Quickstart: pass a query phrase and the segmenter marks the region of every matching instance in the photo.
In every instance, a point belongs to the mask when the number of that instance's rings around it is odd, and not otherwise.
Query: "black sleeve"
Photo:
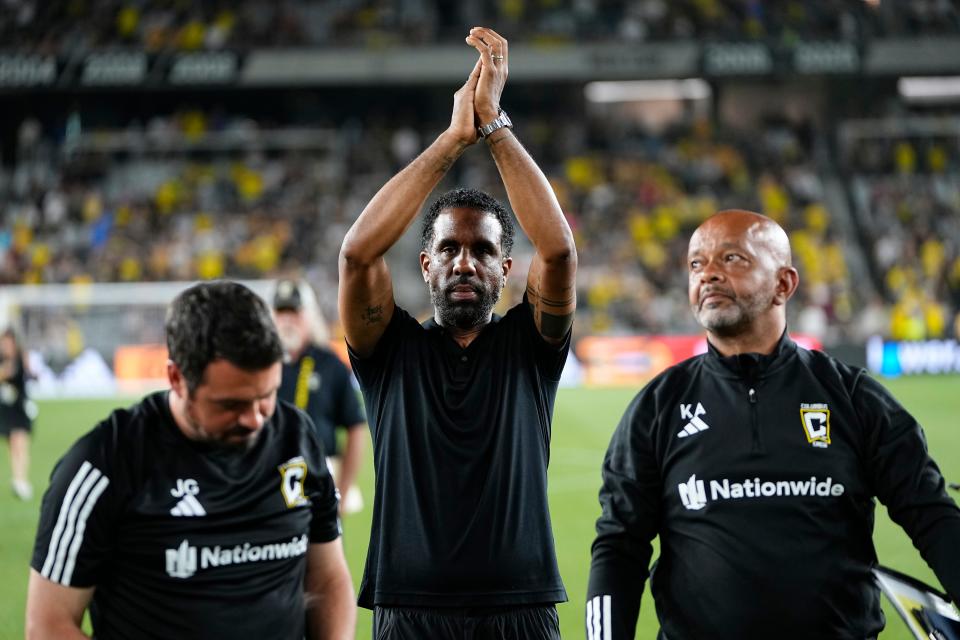
[[[586,621],[588,638],[633,639],[645,581],[648,576],[653,540],[657,533],[661,507],[661,481],[650,433],[656,419],[656,411],[649,385],[629,405],[614,434],[603,463],[602,473],[603,483],[600,493],[601,515],[596,524],[597,536],[592,547],[592,558],[587,595]]]
[[[879,382],[862,373],[853,394],[855,406],[866,430],[866,470],[878,499],[887,507],[891,518],[905,530],[954,602],[960,602],[960,555],[957,551],[957,543],[960,539],[960,510],[946,492],[945,481],[938,467],[929,455],[923,431],[917,422]]]
[[[310,543],[321,543],[333,541],[341,535],[341,525],[339,517],[339,499],[334,482],[329,470],[323,445],[312,424],[308,422],[305,429],[306,443],[304,454],[308,477],[313,480],[308,482],[311,517],[309,536]],[[303,420],[309,420],[304,414]]]
[[[568,331],[561,344],[553,344],[545,340],[537,328],[532,309],[525,293],[522,302],[510,310],[506,315],[511,316],[516,315],[519,323],[523,328],[524,333],[534,347],[534,352],[538,369],[544,377],[554,381],[559,380],[566,362],[571,343],[572,333],[572,327]]]
[[[375,385],[389,364],[401,338],[405,324],[412,320],[411,315],[396,305],[390,320],[383,334],[378,341],[373,351],[369,356],[363,357],[356,354],[348,342],[347,347],[352,368],[362,386],[366,388]]]
[[[75,443],[53,469],[49,486],[42,500],[40,517],[31,566],[45,578],[62,585],[72,587],[88,587],[97,585],[101,568],[108,563],[114,541],[112,534],[118,515],[117,487],[111,485],[113,453],[105,445],[113,439],[103,437],[105,430],[101,427],[91,432]]]
[[[336,385],[336,390],[334,424],[338,426],[352,427],[365,421],[364,414],[356,392],[351,383],[351,374],[343,363],[334,356],[333,366],[335,367]]]

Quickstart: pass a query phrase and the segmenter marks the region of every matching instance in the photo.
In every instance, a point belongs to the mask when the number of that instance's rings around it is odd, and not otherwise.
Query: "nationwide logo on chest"
[[[831,444],[830,433],[830,411],[826,403],[801,403],[800,408],[801,421],[808,443],[817,448],[826,448]]]
[[[706,481],[693,474],[689,479],[677,485],[679,496],[684,507],[689,510],[702,510],[709,502],[732,500],[749,500],[771,498],[838,498],[845,494],[845,486],[831,477],[821,478],[814,476],[808,478],[792,480],[762,480],[758,477],[732,481],[727,478]]]
[[[233,545],[193,546],[186,538],[175,548],[165,550],[165,565],[167,574],[173,578],[186,579],[192,577],[197,571],[232,565],[291,559],[304,555],[308,547],[308,539],[306,533],[283,541],[260,544],[245,543]]]

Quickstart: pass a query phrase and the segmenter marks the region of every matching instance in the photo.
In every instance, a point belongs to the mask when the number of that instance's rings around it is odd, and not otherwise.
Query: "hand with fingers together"
[[[478,126],[488,123],[497,118],[500,108],[500,99],[508,74],[508,41],[491,29],[483,27],[473,27],[466,39],[466,43],[477,49],[480,54],[481,70],[474,96],[474,105]]]
[[[482,58],[475,65],[463,86],[454,93],[454,103],[449,130],[464,147],[477,143],[478,137],[476,121],[478,117],[475,111],[475,94],[481,74]]]

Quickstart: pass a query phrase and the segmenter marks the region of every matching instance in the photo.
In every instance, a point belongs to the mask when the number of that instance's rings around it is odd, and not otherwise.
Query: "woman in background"
[[[8,327],[0,336],[0,433],[6,437],[9,442],[12,476],[12,486],[14,494],[23,501],[32,498],[33,490],[28,478],[29,460],[29,443],[32,421],[28,413],[25,382],[27,375],[23,353],[14,331]]]

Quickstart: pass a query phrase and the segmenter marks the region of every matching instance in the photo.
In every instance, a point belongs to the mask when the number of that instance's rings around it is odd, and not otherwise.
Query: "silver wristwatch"
[[[498,117],[492,121],[478,128],[478,133],[481,138],[486,137],[495,131],[504,127],[511,127],[512,129],[513,124],[507,113],[499,108]]]

